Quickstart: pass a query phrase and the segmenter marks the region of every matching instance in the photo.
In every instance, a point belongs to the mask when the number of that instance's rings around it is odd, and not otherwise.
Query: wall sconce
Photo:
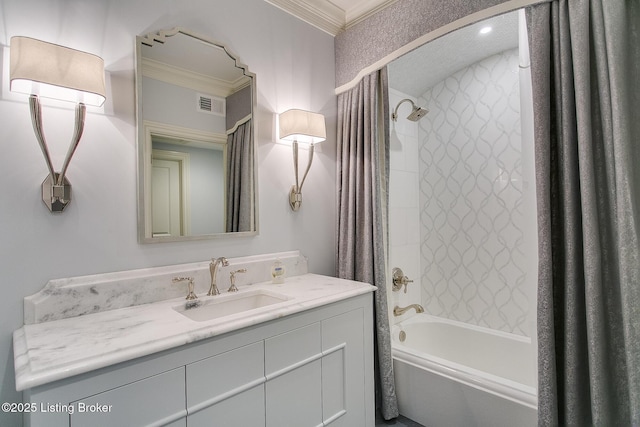
[[[302,187],[311,166],[314,152],[314,144],[324,141],[326,137],[325,120],[323,115],[302,110],[296,109],[291,109],[284,112],[279,115],[279,135],[282,140],[292,141],[294,168],[296,180],[290,191],[289,198],[290,207],[294,211],[299,211],[302,201]],[[308,164],[301,182],[299,182],[298,165],[298,142],[309,143],[309,149]]]
[[[12,37],[10,49],[10,91],[28,94],[32,122],[35,133],[49,170],[49,175],[42,184],[42,199],[51,212],[62,212],[71,199],[71,186],[65,175],[70,162],[79,142],[83,132],[86,109],[85,105],[101,106],[105,100],[104,62],[100,57],[84,52],[26,37]],[[39,97],[43,97],[72,102],[76,102],[75,131],[60,173],[55,172],[43,133]]]

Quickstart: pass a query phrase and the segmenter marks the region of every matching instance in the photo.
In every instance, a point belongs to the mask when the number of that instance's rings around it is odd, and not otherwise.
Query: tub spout
[[[421,305],[417,304],[412,304],[410,305],[402,308],[398,306],[394,306],[393,312],[394,316],[399,316],[403,314],[407,311],[411,309],[415,309],[416,313],[423,313],[424,309]]]

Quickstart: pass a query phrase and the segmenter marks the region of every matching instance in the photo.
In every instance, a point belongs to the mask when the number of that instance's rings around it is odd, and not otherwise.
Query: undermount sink
[[[182,315],[190,319],[198,322],[207,321],[231,315],[251,311],[289,300],[287,296],[266,290],[262,289],[257,290],[242,291],[232,294],[226,294],[222,296],[217,296],[205,301],[196,300],[187,302],[178,306],[174,306],[173,309]]]

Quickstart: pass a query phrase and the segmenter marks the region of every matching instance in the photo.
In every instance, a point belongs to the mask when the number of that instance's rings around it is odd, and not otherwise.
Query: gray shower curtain
[[[240,232],[253,231],[254,227],[253,204],[254,195],[253,190],[253,161],[254,155],[253,151],[251,118],[242,123],[237,125],[236,130],[227,136],[227,166],[226,177],[227,181],[226,202],[226,232]]]
[[[539,426],[640,426],[640,2],[635,0],[559,0],[531,7],[527,11],[530,43],[534,103],[539,239],[538,330],[539,360]]]
[[[337,173],[337,205],[338,211],[336,263],[338,277],[366,282],[377,286],[374,301],[374,324],[376,391],[376,406],[385,420],[398,417],[398,411],[393,371],[386,287],[386,255],[387,251],[386,214],[388,207],[389,129],[387,72],[386,68],[364,77],[355,88],[338,96]]]

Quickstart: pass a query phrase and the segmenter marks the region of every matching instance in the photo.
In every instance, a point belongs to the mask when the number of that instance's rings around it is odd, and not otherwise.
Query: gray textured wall
[[[516,1],[494,0],[400,0],[335,37],[336,69],[336,88],[348,83],[363,69],[371,65],[405,45],[428,33],[457,20],[490,7],[505,3],[513,3],[515,8],[520,7]]]

